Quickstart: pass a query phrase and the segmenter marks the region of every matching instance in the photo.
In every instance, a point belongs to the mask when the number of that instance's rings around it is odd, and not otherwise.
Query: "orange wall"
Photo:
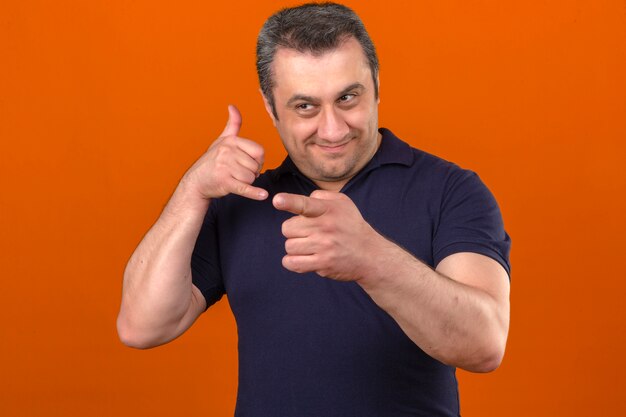
[[[261,104],[254,68],[255,37],[266,16],[285,3],[274,1],[258,3],[190,1],[9,1],[0,2],[0,298],[0,416],[232,416],[236,392],[236,329],[225,300],[206,313],[191,331],[170,345],[149,351],[137,351],[121,346],[114,332],[124,266],[133,249],[159,213],[180,176],[222,130],[230,102],[238,105],[245,119],[242,134],[265,145],[268,167],[277,165],[285,155]],[[512,320],[507,356],[499,371],[485,376],[460,372],[463,416],[626,416],[624,292],[626,287],[623,269],[626,202],[626,3],[620,0],[490,1],[413,1],[357,2],[347,2],[360,13],[377,45],[381,61],[381,123],[416,146],[478,171],[500,202],[513,243]]]

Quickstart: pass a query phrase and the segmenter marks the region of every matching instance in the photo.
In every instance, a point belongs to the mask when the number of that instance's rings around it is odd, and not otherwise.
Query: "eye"
[[[340,106],[345,109],[349,109],[359,104],[359,94],[357,93],[352,92],[352,93],[345,94],[339,97],[336,102]]]
[[[312,103],[303,102],[294,105],[294,109],[296,113],[301,117],[307,117],[305,118],[313,117],[317,114],[319,105]]]

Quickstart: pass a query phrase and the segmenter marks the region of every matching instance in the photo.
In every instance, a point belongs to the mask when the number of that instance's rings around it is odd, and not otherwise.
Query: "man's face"
[[[273,91],[278,120],[274,119],[266,100],[267,109],[291,158],[302,173],[312,180],[321,188],[337,191],[369,161],[376,151],[380,142],[378,130],[378,101],[375,97],[371,72],[361,46],[354,38],[350,38],[337,48],[319,56],[279,47],[272,66],[275,86]]]

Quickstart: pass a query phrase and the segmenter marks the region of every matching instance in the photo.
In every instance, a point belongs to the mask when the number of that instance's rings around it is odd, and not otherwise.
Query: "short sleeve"
[[[511,244],[510,238],[505,231],[500,210],[494,196],[475,173],[457,168],[448,179],[441,202],[440,215],[433,239],[433,257],[435,266],[446,257],[452,254],[462,252],[471,252],[488,256],[501,264],[510,276],[510,267],[509,256]]]
[[[219,200],[212,200],[206,215],[195,245],[191,260],[192,282],[202,293],[206,301],[207,308],[221,299],[225,292],[221,273],[218,238],[216,225],[217,215],[217,207]]]

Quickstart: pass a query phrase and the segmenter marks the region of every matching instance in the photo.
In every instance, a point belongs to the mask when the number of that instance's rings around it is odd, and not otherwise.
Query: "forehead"
[[[272,66],[274,86],[274,92],[276,99],[294,94],[304,94],[322,97],[326,95],[331,95],[351,84],[358,82],[368,87],[373,85],[370,69],[366,57],[360,44],[353,38],[349,38],[336,48],[320,54],[313,54],[309,52],[300,52],[294,49],[280,48],[276,52]]]

